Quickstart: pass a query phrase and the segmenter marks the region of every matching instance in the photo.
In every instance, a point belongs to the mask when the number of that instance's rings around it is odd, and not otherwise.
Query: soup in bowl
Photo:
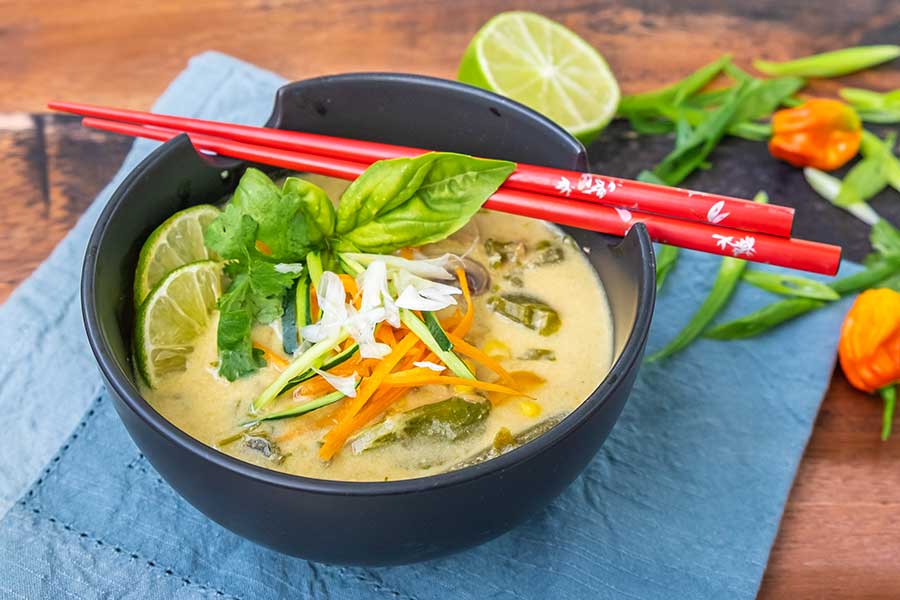
[[[99,219],[86,259],[82,292],[89,339],[123,422],[150,462],[175,489],[213,519],[258,542],[311,559],[358,564],[385,564],[425,559],[476,544],[509,529],[555,497],[593,457],[621,411],[640,362],[653,304],[653,259],[647,232],[637,225],[623,241],[478,208],[512,168],[505,161],[440,154],[372,168],[349,186],[311,176],[279,173],[197,155],[183,136],[160,147],[122,184]],[[351,75],[300,82],[281,89],[269,125],[571,168],[585,168],[583,149],[571,137],[528,109],[488,93],[448,82],[411,76]],[[411,170],[418,174],[405,183],[406,197],[380,193]],[[465,114],[467,128],[439,127],[440,115]]]

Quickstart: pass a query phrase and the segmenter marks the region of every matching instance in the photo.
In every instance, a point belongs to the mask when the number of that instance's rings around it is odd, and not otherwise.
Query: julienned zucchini
[[[463,361],[450,349],[445,349],[432,333],[429,326],[413,312],[407,309],[402,309],[400,313],[401,322],[407,326],[456,376],[468,379],[475,379],[474,375]],[[449,345],[449,340],[435,317],[434,324],[440,331],[442,336]]]
[[[356,343],[346,348],[331,358],[324,361],[317,368],[324,371],[329,370],[341,364],[351,358],[358,351],[359,347]],[[279,395],[296,386],[312,378],[317,374],[311,369],[292,379],[279,393]]]

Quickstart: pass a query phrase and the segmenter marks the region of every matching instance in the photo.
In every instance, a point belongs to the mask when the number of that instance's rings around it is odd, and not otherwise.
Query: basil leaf
[[[872,45],[847,48],[835,51],[823,53],[785,62],[776,62],[761,60],[754,61],[754,67],[761,72],[771,76],[794,75],[805,77],[835,77],[862,70],[893,59],[900,56],[900,46],[894,45]]]
[[[298,213],[304,215],[307,225],[304,235],[312,247],[320,247],[335,234],[336,216],[334,206],[323,189],[306,180],[294,177],[288,177],[283,184],[283,194],[297,203]]]
[[[400,158],[376,162],[347,188],[338,206],[336,228],[339,249],[378,253],[387,253],[403,247],[415,246],[440,240],[460,229],[477,212],[488,197],[496,191],[514,169],[516,164],[506,161],[480,159],[454,153],[429,153],[413,158]]]

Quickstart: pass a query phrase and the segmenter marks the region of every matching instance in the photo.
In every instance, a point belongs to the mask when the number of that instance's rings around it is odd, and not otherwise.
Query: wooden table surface
[[[296,79],[327,73],[366,70],[408,71],[451,77],[469,37],[493,13],[514,8],[513,3],[490,0],[402,0],[307,2],[256,0],[244,3],[209,0],[124,2],[0,0],[0,226],[0,302],[46,257],[117,168],[130,142],[124,139],[81,130],[74,119],[45,115],[44,103],[53,97],[147,109],[192,55],[210,48],[223,51]],[[851,389],[837,370],[798,474],[760,593],[760,598],[900,598],[900,434],[887,444],[879,442],[880,404]],[[658,1],[592,2],[522,2],[572,27],[604,53],[626,92],[640,91],[668,82],[728,51],[745,67],[758,56],[781,59],[854,44],[899,42],[900,38],[900,2],[867,0],[837,2],[815,8],[806,1]],[[864,230],[840,213],[814,213],[810,208],[801,224],[823,240],[847,243],[853,259],[864,253]],[[900,66],[896,63],[847,79],[856,85],[881,89],[900,88]],[[774,198],[798,189],[797,174],[779,166],[783,175],[765,185]],[[889,198],[876,206],[895,215]],[[818,84],[819,91],[833,92],[837,83]]]

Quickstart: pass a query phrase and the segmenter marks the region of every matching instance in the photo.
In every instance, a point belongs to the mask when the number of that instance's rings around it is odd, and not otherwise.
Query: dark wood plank
[[[0,0],[0,191],[4,199],[0,213],[0,301],[45,258],[116,169],[130,143],[124,138],[81,130],[75,120],[41,115],[47,99],[62,98],[147,109],[192,54],[214,48],[295,78],[352,70],[398,70],[453,77],[461,53],[473,32],[494,13],[514,8],[536,9],[575,29],[605,54],[627,93],[662,85],[729,51],[746,68],[755,56],[780,59],[853,44],[897,42],[900,25],[900,3],[890,0],[856,0],[818,8],[803,0],[714,0],[538,1],[460,0],[452,3],[412,0],[292,2],[206,0],[129,3],[65,0],[49,6],[36,0]],[[881,404],[851,389],[838,371],[825,401],[797,478],[759,597],[764,598],[896,598],[900,589],[900,470],[896,469],[900,438],[883,445],[878,439]],[[714,156],[715,169],[690,181],[698,188],[748,195],[760,188],[799,209],[798,234],[845,244],[851,257],[860,258],[867,250],[864,227],[813,197],[795,170],[770,160],[761,145],[729,140]],[[668,140],[635,138],[616,124],[590,149],[593,162],[604,172],[632,175],[668,150]],[[896,63],[836,82],[816,82],[815,92],[829,95],[845,83],[885,90],[900,87],[900,66]],[[900,220],[900,203],[886,195],[875,200],[876,209]]]
[[[3,243],[0,247],[0,303],[46,257],[73,225],[118,167],[131,143],[128,139],[82,128],[78,117],[17,113],[0,115],[0,152],[5,176],[0,178],[0,187],[4,200],[0,207],[0,222],[3,232]]]

